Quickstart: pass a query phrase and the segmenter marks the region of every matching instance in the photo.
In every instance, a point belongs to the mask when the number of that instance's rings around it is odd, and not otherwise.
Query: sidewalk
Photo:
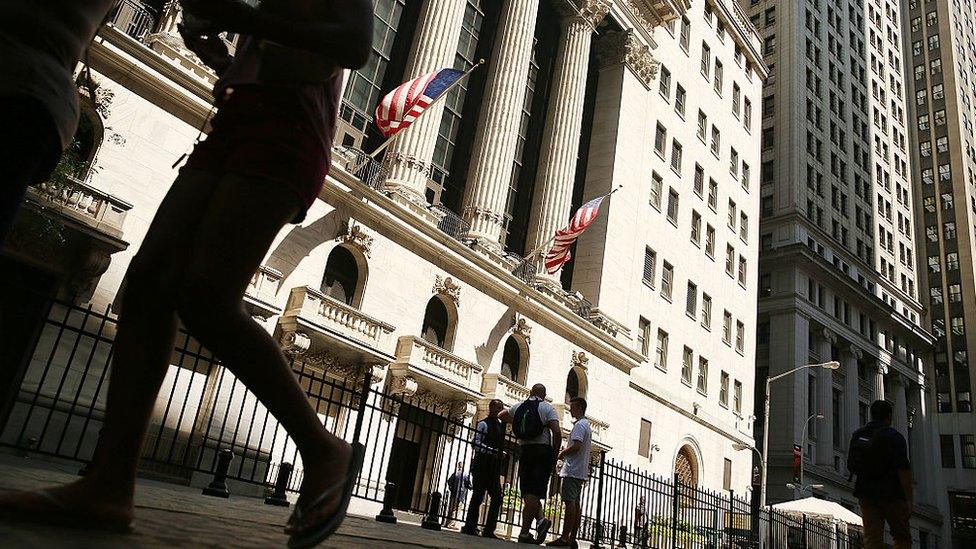
[[[282,529],[291,509],[265,505],[261,499],[233,496],[229,499],[202,496],[199,489],[140,479],[136,493],[136,519],[133,525],[134,531],[128,534],[99,533],[75,529],[61,529],[37,524],[0,522],[0,543],[4,548],[23,547],[121,548],[148,547],[283,547],[287,541]],[[391,547],[474,548],[512,548],[511,542],[462,535],[452,531],[429,531],[403,521],[394,526],[377,522],[370,517],[349,516],[335,535],[320,547],[352,548],[367,547],[374,549]],[[41,458],[22,458],[0,453],[0,492],[34,488],[66,482],[76,478],[77,464],[47,461]]]

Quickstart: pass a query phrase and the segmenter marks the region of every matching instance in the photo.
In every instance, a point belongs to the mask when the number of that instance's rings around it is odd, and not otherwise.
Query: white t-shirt
[[[531,397],[527,400],[532,400],[541,401],[538,407],[539,414],[543,425],[543,430],[541,434],[536,437],[525,439],[519,439],[520,445],[541,444],[552,445],[551,437],[551,433],[548,427],[548,422],[554,420],[558,422],[558,414],[552,405],[545,401],[537,397]],[[525,403],[523,402],[509,409],[510,414],[514,418],[519,407]]]
[[[592,433],[590,425],[587,419],[584,417],[576,421],[572,430],[569,436],[570,444],[573,441],[579,441],[581,445],[580,449],[576,452],[566,456],[561,470],[558,476],[587,480],[589,473],[589,464],[591,449],[591,441]]]

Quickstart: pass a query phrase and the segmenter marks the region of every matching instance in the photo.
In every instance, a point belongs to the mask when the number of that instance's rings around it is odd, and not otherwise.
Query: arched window
[[[575,369],[571,369],[567,377],[565,402],[569,402],[574,398],[580,396],[580,381]]]
[[[343,246],[337,246],[329,255],[320,291],[331,297],[348,305],[355,306],[360,277],[359,267],[353,253]]]
[[[506,341],[503,351],[501,374],[510,380],[520,383],[524,383],[524,378],[525,374],[522,362],[522,354],[519,343],[514,337],[510,336]]]
[[[450,317],[446,306],[443,300],[438,296],[434,296],[428,303],[426,309],[421,334],[423,339],[440,347],[447,349],[449,345],[449,338]]]

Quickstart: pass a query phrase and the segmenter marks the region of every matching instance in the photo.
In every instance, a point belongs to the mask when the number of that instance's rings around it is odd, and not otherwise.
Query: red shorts
[[[186,167],[216,173],[231,173],[277,183],[293,191],[301,203],[301,209],[293,222],[300,223],[316,199],[324,183],[330,161],[330,151],[318,136],[306,110],[301,107],[298,91],[292,89],[254,86],[243,86],[234,89],[217,102],[218,110],[211,123],[212,130],[203,142],[198,143],[187,160]]]

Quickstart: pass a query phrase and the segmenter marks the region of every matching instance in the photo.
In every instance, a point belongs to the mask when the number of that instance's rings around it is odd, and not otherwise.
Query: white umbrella
[[[780,503],[772,506],[775,510],[788,513],[822,517],[828,518],[849,524],[859,526],[863,526],[862,520],[860,516],[837,503],[813,497],[807,497],[807,498]]]

